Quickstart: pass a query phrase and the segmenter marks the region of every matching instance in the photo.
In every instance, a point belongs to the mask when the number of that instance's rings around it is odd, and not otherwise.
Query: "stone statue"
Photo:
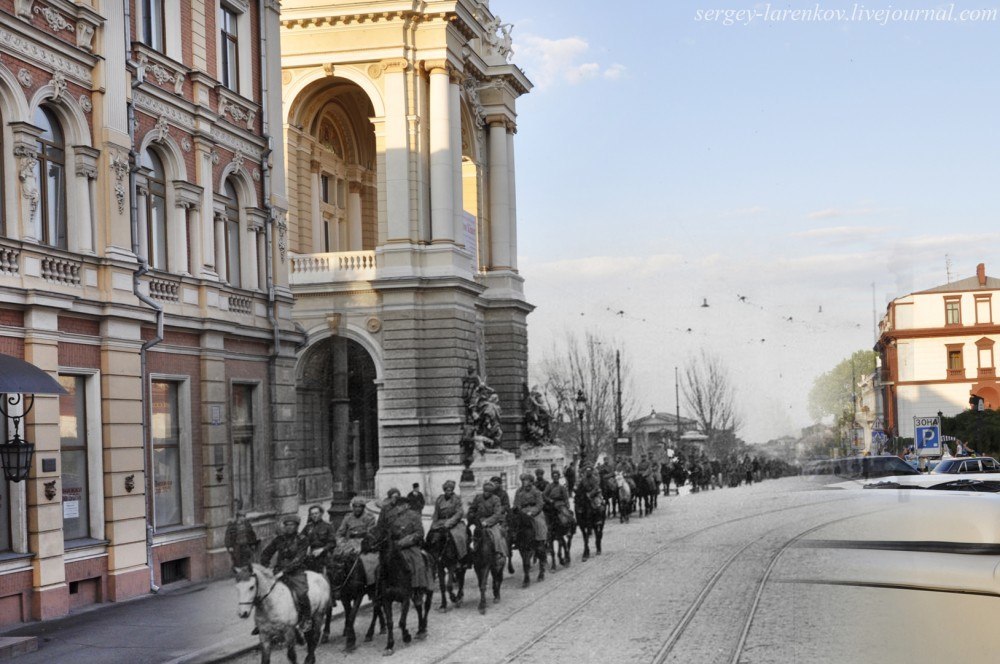
[[[537,387],[530,390],[525,383],[524,388],[524,413],[525,436],[528,443],[536,447],[551,444],[551,415],[545,404],[542,396]]]
[[[463,399],[465,407],[465,422],[462,429],[462,461],[467,473],[476,453],[485,454],[486,450],[499,448],[502,435],[502,428],[500,420],[501,409],[498,394],[486,384],[471,366],[462,381],[463,387]]]

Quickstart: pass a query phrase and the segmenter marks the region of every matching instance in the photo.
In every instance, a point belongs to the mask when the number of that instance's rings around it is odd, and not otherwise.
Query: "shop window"
[[[63,530],[64,541],[90,537],[90,498],[86,401],[86,377],[73,375],[59,375],[58,380],[67,393],[59,397],[59,421],[61,461]]]
[[[152,430],[155,527],[159,528],[181,524],[183,520],[181,472],[181,422],[179,392],[180,383],[173,381],[153,381],[151,385],[152,411],[151,426]]]
[[[233,473],[233,490],[234,496],[246,510],[253,506],[254,486],[254,457],[255,417],[256,409],[254,405],[255,384],[232,384],[231,417]]]

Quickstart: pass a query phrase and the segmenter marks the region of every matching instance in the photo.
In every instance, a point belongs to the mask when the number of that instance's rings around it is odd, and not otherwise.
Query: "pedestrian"
[[[413,483],[412,489],[407,496],[407,501],[418,512],[422,511],[426,503],[425,498],[419,487],[420,487],[419,483]]]
[[[540,492],[544,492],[550,483],[544,479],[544,471],[541,467],[535,470],[535,478],[534,483]]]
[[[234,518],[230,520],[226,530],[224,545],[231,558],[233,568],[245,567],[256,561],[259,551],[259,540],[246,514],[242,507],[238,507]]]

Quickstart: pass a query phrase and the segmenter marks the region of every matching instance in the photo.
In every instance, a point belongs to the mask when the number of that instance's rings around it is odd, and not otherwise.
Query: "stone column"
[[[255,240],[257,251],[257,280],[254,286],[262,291],[267,291],[266,276],[266,265],[267,257],[265,233],[263,227],[257,227],[256,232]]]
[[[312,189],[311,193],[312,235],[312,253],[322,253],[327,251],[324,241],[324,236],[323,229],[324,225],[322,212],[321,195],[321,166],[318,160],[311,161],[311,177]]]
[[[443,62],[427,63],[430,70],[430,139],[431,211],[431,234],[433,243],[453,243],[455,238],[454,209],[454,176],[451,116],[452,111],[449,66]]]
[[[189,260],[188,234],[187,232],[189,203],[179,201],[174,209],[174,215],[169,226],[168,237],[168,264],[170,272],[177,274],[188,274]]]
[[[508,237],[509,255],[509,267],[516,272],[517,266],[517,227],[516,204],[516,190],[514,156],[514,136],[517,128],[510,126],[507,135],[507,156],[509,203],[509,233]]]
[[[348,243],[347,250],[352,251],[361,251],[363,247],[362,204],[361,195],[361,187],[360,183],[350,182],[347,205]]]
[[[70,249],[83,253],[90,254],[94,253],[94,237],[96,194],[97,162],[101,153],[96,149],[81,145],[73,146],[75,162],[75,173],[77,177],[80,206],[82,213],[78,215],[69,215],[69,222],[76,227],[70,229],[71,234]]]
[[[224,282],[228,280],[228,267],[226,259],[226,242],[225,215],[221,212],[216,212],[214,218],[214,239],[215,261],[216,270],[219,280]]]
[[[453,73],[449,87],[450,125],[450,139],[452,158],[453,225],[455,242],[459,245],[464,245],[463,197],[462,174],[461,106],[460,99],[460,76],[457,71]]]
[[[489,122],[489,174],[491,269],[508,269],[511,263],[509,241],[510,212],[509,175],[507,159],[507,137],[506,120],[491,118]]]
[[[148,261],[148,219],[147,198],[149,194],[145,177],[137,174],[135,191],[137,210],[137,234],[138,256],[141,260]]]
[[[411,242],[411,215],[409,153],[410,149],[406,76],[410,64],[404,59],[395,59],[381,62],[384,72],[384,85],[386,114],[384,123],[385,191],[387,226],[387,242]]]
[[[240,243],[246,245],[246,261],[241,261],[243,274],[245,278],[241,278],[241,286],[249,290],[253,290],[258,288],[258,252],[257,235],[258,227],[251,227],[244,236],[244,240]]]
[[[203,264],[195,266],[197,276],[214,280],[218,279],[217,265],[216,236],[214,220],[213,177],[213,153],[210,145],[196,141],[197,151],[200,158],[197,160],[199,165],[198,180],[201,194],[200,215],[201,253]]]
[[[330,407],[333,417],[333,425],[330,433],[333,439],[333,448],[332,452],[334,469],[333,482],[334,502],[346,500],[350,482],[350,476],[348,472],[348,462],[351,442],[350,435],[348,385],[348,363],[347,340],[343,337],[332,337],[333,368],[331,401]]]

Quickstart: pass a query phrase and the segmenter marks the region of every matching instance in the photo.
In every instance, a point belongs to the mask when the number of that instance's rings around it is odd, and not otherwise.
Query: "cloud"
[[[789,237],[824,241],[830,244],[848,244],[862,242],[871,242],[887,233],[891,229],[887,227],[855,226],[833,226],[812,229],[791,233]]]
[[[849,216],[865,216],[881,212],[881,210],[874,208],[855,208],[851,209],[839,208],[826,208],[826,209],[810,212],[806,214],[806,219],[813,220],[826,219]]]
[[[517,41],[517,56],[534,82],[537,89],[543,90],[561,83],[576,85],[588,80],[600,78],[607,80],[619,80],[627,69],[621,64],[603,65],[588,58],[590,45],[585,39],[576,36],[557,39],[552,39],[532,34],[523,34]]]

